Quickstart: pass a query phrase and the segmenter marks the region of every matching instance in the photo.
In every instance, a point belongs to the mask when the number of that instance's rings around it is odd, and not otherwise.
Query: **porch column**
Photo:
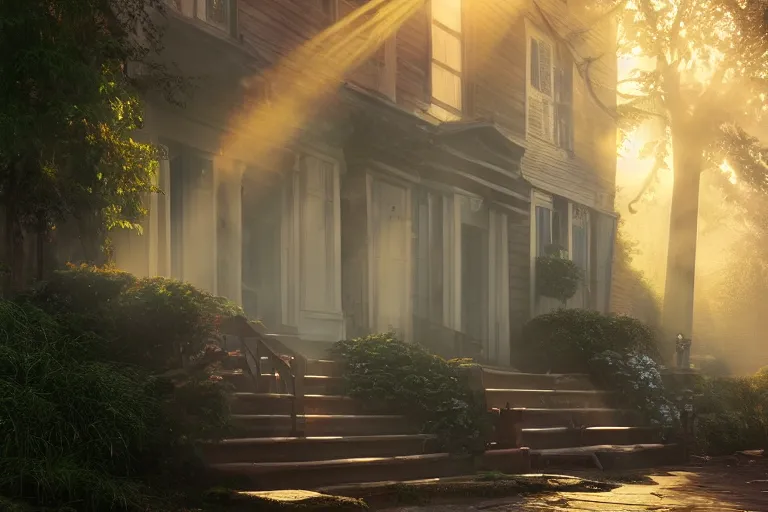
[[[215,161],[216,181],[216,294],[226,297],[236,303],[242,305],[242,197],[241,191],[244,168],[243,164],[218,157]]]

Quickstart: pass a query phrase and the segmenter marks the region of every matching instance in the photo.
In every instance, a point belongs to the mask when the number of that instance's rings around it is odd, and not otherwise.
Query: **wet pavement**
[[[468,512],[473,511],[494,512],[517,511],[525,512],[562,511],[639,512],[645,511],[664,512],[768,512],[768,462],[727,460],[714,462],[701,466],[688,466],[649,473],[617,476],[637,483],[629,483],[609,492],[593,493],[558,493],[536,496],[474,501],[470,503],[452,504],[434,504],[426,506],[403,506],[385,509],[391,512]],[[595,473],[571,473],[586,478],[600,477]]]

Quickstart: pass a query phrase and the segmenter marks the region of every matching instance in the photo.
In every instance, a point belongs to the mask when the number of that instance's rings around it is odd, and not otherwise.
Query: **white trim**
[[[374,215],[373,194],[373,175],[368,171],[365,176],[366,212],[366,233],[369,235],[366,237],[367,269],[367,280],[365,293],[367,298],[368,308],[367,322],[369,328],[373,325],[375,308],[375,264],[373,235],[375,224],[373,216]]]
[[[554,122],[551,130],[549,138],[530,133],[530,125],[529,112],[530,102],[532,97],[544,96],[542,93],[533,89],[531,83],[531,40],[534,38],[540,39],[550,45],[551,49],[550,64],[551,72],[550,97],[551,101],[550,108],[550,116],[552,121],[553,119],[555,58],[555,45],[551,37],[538,27],[529,18],[525,18],[525,38],[526,42],[525,47],[526,56],[525,81],[525,99],[524,103],[525,123],[525,138],[527,141],[530,136],[550,143],[554,143]]]
[[[567,245],[568,259],[573,260],[573,217],[573,208],[574,204],[570,201],[568,201],[567,206]]]
[[[453,329],[457,331],[462,331],[462,243],[462,230],[461,211],[462,203],[460,194],[455,194],[452,202],[453,206],[452,215],[452,237],[451,237],[453,256],[453,273],[451,277],[453,285],[453,303],[452,305],[454,314],[453,321]]]
[[[552,231],[552,222],[554,206],[552,196],[536,190],[531,190],[530,241],[530,280],[529,278],[530,288],[529,293],[531,317],[536,316],[537,312],[536,277],[535,267],[537,254],[537,246],[538,240],[536,207],[540,206],[550,210],[550,235]]]
[[[155,230],[157,242],[154,247],[155,253],[150,252],[150,256],[155,262],[154,267],[155,273],[150,275],[158,275],[158,268],[166,269],[162,276],[171,278],[171,264],[172,260],[171,255],[171,197],[170,152],[168,147],[164,145],[159,145],[163,151],[163,157],[159,162],[156,182],[159,188],[161,188],[163,195],[162,202],[165,204],[163,220],[159,219],[159,214],[158,210],[161,199],[156,193],[153,203],[153,209],[150,210],[150,215],[155,217]],[[162,221],[165,226],[165,238],[161,240],[159,230]],[[160,246],[164,247],[164,261],[160,262]]]
[[[488,306],[488,336],[486,357],[493,363],[504,366],[509,364],[510,360],[509,331],[509,291],[508,244],[508,219],[506,214],[489,208],[489,240]]]

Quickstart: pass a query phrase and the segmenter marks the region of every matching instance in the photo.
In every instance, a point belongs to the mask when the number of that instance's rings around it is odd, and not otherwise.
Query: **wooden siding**
[[[552,42],[568,37],[580,58],[604,56],[590,65],[590,77],[594,83],[605,85],[593,87],[594,92],[609,107],[615,105],[615,96],[612,92],[616,79],[615,59],[609,57],[615,45],[615,30],[609,22],[584,31],[590,21],[562,0],[537,0],[538,7],[530,0],[524,9],[516,2],[489,2],[489,6],[471,16],[470,38],[474,39],[468,49],[472,76],[470,91],[471,116],[493,120],[512,137],[525,140],[526,152],[523,162],[523,174],[538,188],[567,197],[579,203],[602,210],[611,210],[615,179],[616,126],[613,120],[590,96],[584,81],[575,67],[573,71],[574,151],[569,153],[550,142],[526,133],[527,41],[529,36],[526,25],[531,26],[548,36]],[[484,38],[498,43],[490,49]],[[558,35],[551,35],[550,25]]]
[[[289,58],[293,51],[328,27],[331,21],[322,11],[320,0],[238,0],[238,33],[245,48],[263,58],[272,65]],[[398,103],[411,110],[426,109],[429,96],[429,57],[430,39],[426,3],[421,9],[405,22],[394,37],[397,56],[396,98]],[[381,91],[384,86],[385,60],[383,45],[368,60],[349,72],[345,79],[367,89]],[[340,19],[349,15],[365,2],[358,0],[338,0],[337,11]]]
[[[577,62],[589,58],[598,58],[589,67],[593,93],[610,107],[615,105],[616,62],[610,57],[615,46],[615,25],[609,21],[597,24],[577,7],[561,0],[528,0],[524,3],[501,0],[488,0],[465,13],[465,84],[464,89],[465,119],[485,119],[494,122],[511,138],[527,146],[522,171],[534,186],[599,210],[612,210],[615,181],[616,128],[613,119],[596,104],[576,66],[573,70],[573,110],[574,152],[568,152],[547,141],[526,133],[527,51],[528,26],[534,27],[554,42],[567,38],[577,53]],[[329,25],[330,19],[322,12],[320,0],[239,0],[239,33],[246,48],[274,64]],[[396,102],[408,111],[426,114],[430,97],[430,29],[429,2],[425,2],[421,9],[402,25],[396,36]],[[347,80],[370,90],[380,91],[384,66],[383,47],[365,63],[349,73]],[[338,16],[346,16],[362,4],[363,0],[338,0]]]
[[[238,0],[238,33],[245,47],[255,52],[273,64],[290,55],[292,51],[313,37],[330,24],[330,20],[322,12],[319,0]]]

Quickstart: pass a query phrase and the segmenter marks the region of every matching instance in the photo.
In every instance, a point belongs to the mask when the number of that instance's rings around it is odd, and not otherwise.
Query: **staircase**
[[[572,466],[618,465],[622,459],[640,452],[656,454],[639,465],[662,464],[670,454],[669,447],[662,444],[659,430],[643,424],[635,412],[608,407],[610,393],[594,389],[586,375],[527,374],[491,367],[478,368],[472,379],[475,386],[482,385],[488,409],[495,413],[496,434],[484,456],[456,456],[439,452],[435,437],[419,433],[419,426],[402,416],[380,413],[373,404],[361,403],[346,396],[338,362],[324,360],[308,360],[288,348],[290,335],[271,335],[240,318],[237,324],[229,327],[228,356],[220,376],[234,386],[231,401],[234,429],[231,438],[201,446],[201,453],[216,480],[229,487],[253,490],[288,489],[316,489],[328,486],[388,481],[401,481],[467,475],[480,471],[529,472],[532,467],[539,469]]]
[[[680,459],[680,446],[663,444],[661,430],[644,423],[636,411],[610,407],[611,392],[595,389],[587,375],[531,374],[515,372],[505,369],[483,367],[482,374],[487,406],[497,414],[495,447],[530,447],[532,466],[537,469],[568,466],[596,466],[603,470],[610,466],[653,465],[669,460],[675,461]]]
[[[316,489],[324,486],[383,481],[399,481],[473,474],[478,468],[519,472],[528,469],[528,451],[515,449],[505,450],[479,463],[473,456],[456,456],[438,452],[434,437],[419,433],[419,426],[401,416],[376,413],[374,408],[343,395],[343,384],[338,363],[322,360],[303,360],[286,347],[285,337],[251,331],[227,348],[244,347],[239,354],[230,352],[225,369],[219,375],[234,386],[231,407],[235,432],[231,438],[201,446],[202,456],[217,480],[228,486],[253,490],[282,489]]]

